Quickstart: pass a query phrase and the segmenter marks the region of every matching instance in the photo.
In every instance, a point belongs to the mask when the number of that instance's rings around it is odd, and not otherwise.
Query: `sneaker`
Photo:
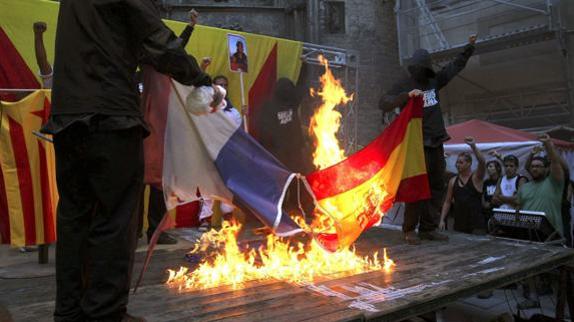
[[[202,220],[198,229],[201,232],[206,232],[210,230],[211,228],[210,222],[207,220]]]
[[[407,244],[412,245],[419,245],[421,242],[420,238],[418,237],[414,231],[404,232],[404,238]]]
[[[419,232],[418,237],[421,239],[429,240],[444,241],[448,241],[449,239],[450,238],[446,235],[439,233],[435,231],[429,231],[425,232]]]
[[[125,313],[122,318],[121,322],[146,322],[146,319],[142,317],[133,316],[127,313]]]

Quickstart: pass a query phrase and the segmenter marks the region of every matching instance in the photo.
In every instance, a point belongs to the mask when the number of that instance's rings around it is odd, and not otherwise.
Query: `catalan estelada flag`
[[[20,101],[16,102],[0,102],[0,242],[17,246],[47,244],[55,241],[55,210],[58,199],[54,172],[55,166],[53,145],[35,136],[32,131],[38,131],[49,115],[50,107],[50,91],[38,90]]]
[[[306,178],[317,200],[318,204],[335,222],[336,234],[317,234],[316,239],[326,248],[332,250],[351,245],[360,235],[365,230],[378,223],[395,201],[412,202],[430,198],[430,190],[427,177],[423,145],[422,126],[423,104],[422,97],[410,100],[397,119],[366,147],[336,165],[309,174]]]

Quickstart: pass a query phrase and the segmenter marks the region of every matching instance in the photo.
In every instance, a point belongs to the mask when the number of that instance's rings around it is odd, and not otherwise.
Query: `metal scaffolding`
[[[338,133],[339,140],[342,140],[345,151],[350,154],[356,151],[358,146],[358,135],[359,91],[359,55],[356,51],[307,43],[303,43],[302,60],[309,66],[309,79],[310,85],[314,88],[318,88],[320,75],[324,74],[324,70],[317,57],[321,54],[328,60],[332,71],[335,77],[341,80],[342,84],[348,93],[354,93],[354,99],[347,104],[338,108],[343,116],[341,122],[341,127]]]
[[[401,64],[405,64],[417,48],[425,48],[431,53],[434,62],[439,64],[451,59],[465,45],[470,34],[477,34],[476,54],[503,55],[521,55],[520,51],[512,49],[525,46],[540,46],[554,52],[553,56],[556,61],[561,61],[564,66],[550,85],[545,81],[531,85],[527,88],[498,88],[490,84],[477,82],[472,79],[460,78],[475,90],[479,89],[481,93],[473,95],[466,95],[463,102],[453,108],[449,118],[450,122],[459,122],[473,118],[479,118],[514,127],[551,126],[562,124],[571,124],[574,120],[573,106],[572,59],[567,50],[569,37],[560,10],[561,0],[397,0],[395,9]],[[489,77],[497,77],[493,72]],[[510,59],[508,66],[514,62]]]
[[[513,47],[523,44],[547,40],[556,38],[556,31],[560,29],[557,7],[558,0],[396,0],[396,11],[399,42],[399,49],[401,60],[408,59],[417,48],[424,48],[439,58],[448,56],[457,49],[465,45],[469,34],[477,33],[481,53]]]

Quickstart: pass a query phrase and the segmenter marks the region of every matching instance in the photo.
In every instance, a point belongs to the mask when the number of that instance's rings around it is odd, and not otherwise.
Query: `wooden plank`
[[[382,248],[387,247],[389,255],[398,264],[392,272],[377,271],[354,275],[336,274],[319,279],[310,285],[297,285],[271,280],[246,282],[243,288],[234,291],[229,285],[210,289],[181,292],[163,285],[167,277],[166,268],[176,269],[181,265],[189,265],[184,258],[186,250],[160,251],[155,254],[149,269],[145,276],[143,286],[135,296],[131,296],[129,310],[134,314],[143,316],[152,321],[212,321],[217,320],[232,321],[360,321],[364,320],[397,321],[435,310],[459,299],[571,263],[574,258],[574,251],[562,248],[502,240],[478,236],[452,234],[449,243],[425,242],[418,246],[405,245],[400,232],[376,229],[372,229],[362,236],[357,244],[357,253],[363,255],[371,254],[378,250],[382,257]],[[0,302],[7,306],[15,320],[51,321],[55,288],[53,277],[27,281],[1,280]],[[136,259],[136,267],[141,266],[143,254],[139,253]]]

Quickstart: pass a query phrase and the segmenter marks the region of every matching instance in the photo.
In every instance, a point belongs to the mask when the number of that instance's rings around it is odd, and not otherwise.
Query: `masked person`
[[[138,64],[147,64],[185,85],[211,86],[211,78],[201,71],[195,59],[185,53],[180,40],[163,24],[153,0],[68,0],[60,2],[56,41],[51,116],[42,131],[53,135],[56,159],[56,173],[59,196],[57,219],[56,277],[57,286],[55,321],[145,321],[127,314],[126,310],[137,237],[137,213],[143,185],[143,139],[148,132],[143,120],[135,74]],[[213,106],[217,106],[223,97],[216,88]]]
[[[450,138],[446,131],[440,106],[439,91],[449,83],[466,65],[474,50],[474,45],[476,41],[476,36],[470,36],[468,44],[456,58],[438,72],[433,71],[430,55],[427,50],[421,49],[416,50],[409,63],[408,69],[410,76],[395,84],[389,92],[381,98],[379,105],[383,111],[388,112],[397,108],[403,108],[411,97],[423,96],[424,100],[423,121],[423,137],[425,158],[431,193],[431,199],[406,204],[405,215],[403,226],[404,237],[407,243],[414,245],[420,244],[420,238],[431,240],[448,240],[447,236],[436,232],[439,218],[439,212],[443,199],[445,163],[443,143]],[[418,223],[419,236],[415,232]]]

